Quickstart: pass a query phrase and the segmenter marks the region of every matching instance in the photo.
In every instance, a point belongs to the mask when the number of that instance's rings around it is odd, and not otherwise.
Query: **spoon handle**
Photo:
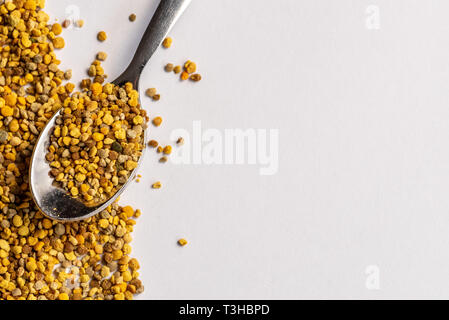
[[[139,81],[140,75],[146,64],[151,57],[162,42],[170,30],[187,7],[190,4],[191,0],[161,0],[143,36],[135,54],[129,66],[114,82],[117,85],[122,85],[127,82],[132,83],[137,90]]]

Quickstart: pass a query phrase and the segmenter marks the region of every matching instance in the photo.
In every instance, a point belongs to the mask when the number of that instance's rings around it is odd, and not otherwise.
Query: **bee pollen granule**
[[[172,44],[173,41],[172,38],[168,37],[164,39],[162,44],[164,48],[170,48]]]
[[[97,35],[97,39],[102,42],[106,40],[107,39],[107,35],[106,32],[102,31],[100,31]]]

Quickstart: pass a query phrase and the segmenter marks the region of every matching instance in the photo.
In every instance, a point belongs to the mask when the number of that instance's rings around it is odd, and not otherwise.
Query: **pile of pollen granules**
[[[131,299],[143,290],[138,271],[140,263],[130,257],[131,232],[140,211],[114,204],[98,215],[85,221],[69,223],[62,223],[48,219],[35,207],[30,193],[28,172],[31,155],[39,133],[54,113],[62,107],[73,91],[75,86],[71,83],[63,84],[63,80],[70,80],[71,71],[61,71],[54,50],[65,47],[64,39],[59,36],[63,30],[59,24],[49,25],[49,17],[43,10],[45,0],[8,0],[0,6],[0,197],[0,299],[36,299],[40,300],[55,299],[65,300],[96,299],[116,300]]]

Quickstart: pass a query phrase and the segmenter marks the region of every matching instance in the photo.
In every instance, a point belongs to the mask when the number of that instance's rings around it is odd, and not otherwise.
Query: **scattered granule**
[[[52,42],[53,42],[54,47],[57,49],[61,49],[65,47],[65,42],[63,38],[61,37],[57,37],[55,38],[54,38]]]
[[[201,81],[202,77],[200,74],[194,74],[190,76],[190,80],[195,81],[193,82],[197,82]]]
[[[152,188],[155,189],[160,189],[162,185],[161,182],[158,181],[158,182],[153,183]]]
[[[170,145],[166,145],[168,146],[164,147],[163,152],[164,154],[169,155],[170,155],[172,151],[172,147]]]
[[[107,35],[106,32],[102,31],[100,31],[97,35],[97,39],[101,42],[105,41],[107,39]]]
[[[158,146],[158,142],[155,140],[150,140],[148,144],[150,147],[155,148]]]
[[[63,28],[67,28],[71,25],[71,21],[68,19],[67,19],[63,21],[62,26]]]
[[[162,119],[161,117],[155,117],[152,121],[153,125],[157,127],[161,125],[163,120]]]
[[[95,76],[93,81],[94,83],[98,83],[103,84],[105,80],[106,76],[107,75],[102,76],[99,75]]]
[[[52,29],[51,30],[54,34],[55,35],[60,35],[62,32],[62,26],[58,23],[56,23],[52,25]]]
[[[188,74],[192,74],[196,72],[197,67],[195,63],[189,60],[184,64],[184,69]]]
[[[166,163],[168,160],[169,159],[165,156],[164,156],[160,158],[159,161],[161,163]]]
[[[154,101],[159,101],[161,97],[161,95],[159,94],[155,94],[155,96],[154,94],[152,98],[153,100]]]
[[[156,88],[150,88],[146,90],[146,95],[151,98],[153,98],[154,94],[155,96],[157,92]]]
[[[173,70],[173,71],[175,74],[179,74],[182,70],[181,66],[177,65],[179,66],[175,66]]]
[[[129,21],[134,22],[136,19],[136,13],[135,15],[134,13],[129,16]]]
[[[172,72],[174,69],[174,65],[171,63],[169,63],[165,65],[164,70],[167,72]]]
[[[158,154],[159,153],[162,153],[163,151],[163,147],[162,146],[158,146],[156,150]]]
[[[163,47],[166,48],[170,48],[172,44],[173,41],[172,38],[168,37],[164,39],[162,43]]]
[[[64,73],[64,79],[66,80],[70,80],[72,77],[72,70],[70,69],[68,70]]]
[[[176,142],[178,146],[182,146],[184,143],[184,138],[180,137]]]
[[[78,20],[76,21],[76,25],[78,28],[82,28],[84,25],[84,20]]]
[[[188,244],[188,241],[185,239],[179,239],[177,243],[178,243],[178,245],[182,247]]]
[[[184,81],[185,80],[189,79],[189,74],[185,71],[183,71],[180,76],[180,79]]]
[[[101,52],[97,53],[97,57],[96,55],[97,60],[101,61],[105,61],[106,60],[108,55],[106,55],[108,54],[104,52]]]

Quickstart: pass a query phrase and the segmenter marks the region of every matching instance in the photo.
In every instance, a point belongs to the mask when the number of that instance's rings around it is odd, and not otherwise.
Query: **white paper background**
[[[261,176],[256,165],[160,165],[152,152],[147,153],[140,184],[133,184],[120,201],[141,209],[143,213],[134,231],[133,253],[142,264],[141,275],[147,291],[139,298],[160,299],[399,298],[449,298],[449,89],[448,1],[375,0],[194,0],[171,33],[174,40],[171,50],[158,50],[144,71],[141,81],[141,94],[147,87],[156,87],[163,97],[156,104],[143,97],[143,103],[152,116],[161,115],[165,120],[162,127],[151,131],[151,137],[168,144],[171,130],[182,128],[192,131],[192,121],[201,120],[203,129],[279,129],[279,172],[271,176]],[[84,29],[64,31],[67,47],[58,54],[65,66],[73,69],[74,79],[80,80],[98,51],[106,51],[110,55],[104,66],[112,81],[126,67],[157,5],[157,0],[47,0],[47,11],[60,21],[78,11],[85,22]],[[168,62],[180,63],[188,59],[196,61],[205,80],[197,84],[180,83],[174,75],[165,73],[161,67]],[[370,4],[378,7],[380,15],[380,30],[371,30],[365,26]],[[380,290],[368,290],[366,268],[372,264],[379,269]],[[107,31],[108,40],[101,44],[95,40],[99,30]],[[189,245],[181,249],[175,243],[180,236],[189,239]],[[154,192],[149,186],[156,180],[162,181],[163,189]],[[129,23],[128,14],[137,13],[137,22]]]

